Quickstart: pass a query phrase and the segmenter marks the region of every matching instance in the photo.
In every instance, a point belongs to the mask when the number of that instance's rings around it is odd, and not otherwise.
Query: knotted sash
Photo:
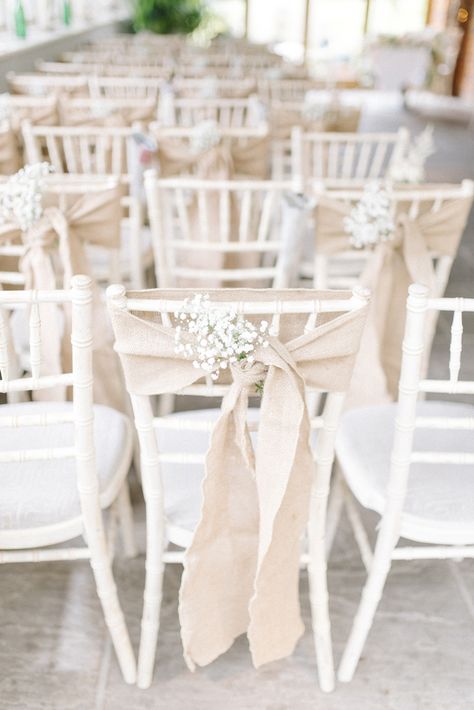
[[[13,131],[8,122],[4,122],[0,128],[0,175],[11,175],[18,171],[21,167],[22,163],[14,131]]]
[[[405,321],[406,297],[410,283],[423,283],[433,290],[435,283],[433,255],[455,257],[468,217],[472,201],[471,197],[461,197],[445,201],[438,211],[426,208],[415,220],[407,215],[407,203],[399,202],[396,218],[396,230],[392,240],[379,244],[373,251],[368,253],[368,259],[360,279],[362,284],[371,290],[372,296],[368,320],[354,372],[354,379],[349,402],[359,405],[396,399],[401,365],[401,351]],[[316,228],[315,249],[329,256],[352,250],[348,234],[344,231],[343,218],[349,214],[351,207],[330,198],[321,198],[316,209]]]
[[[206,458],[201,517],[186,555],[180,594],[179,611],[184,654],[188,666],[206,665],[228,649],[238,635],[247,632],[254,665],[258,666],[290,654],[303,631],[298,595],[300,544],[307,520],[310,492],[315,470],[310,441],[310,424],[305,401],[305,386],[328,391],[345,391],[348,386],[367,311],[365,307],[360,310],[340,315],[321,315],[318,327],[303,336],[306,315],[281,316],[280,338],[270,338],[269,348],[260,347],[255,351],[256,363],[246,371],[232,367],[232,383],[222,403],[221,413],[212,433]],[[116,339],[115,348],[120,355],[129,392],[140,396],[176,391],[197,381],[203,374],[188,361],[175,353],[175,330],[157,323],[156,316],[112,309],[111,313]],[[347,292],[330,292],[226,289],[210,292],[211,301],[284,300],[347,298]],[[255,384],[265,380],[260,411],[258,443],[254,454],[246,421],[249,395],[255,393]],[[190,292],[157,290],[129,296],[183,300]]]
[[[52,260],[57,253],[63,274],[63,288],[69,288],[72,276],[77,273],[90,274],[90,266],[86,251],[86,243],[110,249],[118,249],[120,245],[120,230],[122,186],[84,194],[79,197],[68,194],[71,203],[63,211],[56,206],[46,207],[42,216],[31,228],[22,233],[15,225],[5,225],[0,231],[0,241],[22,241],[27,251],[20,260],[19,268],[25,277],[27,289],[39,289],[54,290],[57,286],[56,270]],[[125,410],[125,398],[119,366],[112,347],[112,338],[104,306],[99,291],[95,288],[94,297],[93,340],[94,382],[94,402]],[[40,315],[42,326],[41,356],[42,374],[56,374],[71,370],[71,326],[69,309],[64,309],[64,328],[59,321],[57,307],[53,304],[40,304]],[[64,399],[65,393],[62,387],[37,392],[37,397]],[[54,198],[50,195],[45,198],[46,203]]]

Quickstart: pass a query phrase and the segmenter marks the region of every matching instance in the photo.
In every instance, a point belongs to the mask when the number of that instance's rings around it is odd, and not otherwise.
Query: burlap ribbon
[[[189,667],[208,664],[231,646],[237,636],[247,631],[254,665],[258,666],[290,654],[304,629],[299,608],[298,589],[300,546],[306,523],[314,468],[310,439],[310,424],[305,399],[305,386],[328,391],[345,391],[349,383],[366,313],[365,308],[355,312],[321,317],[320,325],[302,336],[307,316],[281,316],[280,338],[270,338],[270,347],[255,350],[256,363],[245,371],[233,366],[231,385],[222,403],[220,416],[213,430],[206,458],[201,518],[186,554],[180,594],[179,611],[185,659]],[[175,330],[151,320],[149,313],[140,317],[121,310],[112,310],[112,318],[116,339],[115,347],[121,358],[129,391],[139,395],[172,392],[191,384],[203,376],[189,361],[175,354]],[[317,292],[309,290],[274,291],[229,289],[210,293],[211,301],[284,300],[346,298],[348,292]],[[265,380],[260,411],[258,443],[254,454],[246,420],[249,395],[255,394],[255,384]],[[146,298],[183,299],[185,291],[156,291],[146,293]]]
[[[405,320],[405,311],[408,286],[412,283],[422,283],[433,289],[435,281],[433,256],[444,256],[455,257],[468,217],[472,200],[467,197],[446,201],[439,210],[426,209],[416,219],[411,219],[406,212],[408,204],[401,202],[398,206],[396,218],[396,230],[391,240],[379,244],[370,255],[360,279],[362,284],[371,290],[372,296],[368,320],[354,372],[354,379],[349,400],[353,404],[361,405],[396,399],[401,365],[401,350]],[[317,227],[315,249],[329,256],[350,250],[349,235],[344,231],[343,220],[351,208],[337,201],[323,198],[319,201],[316,212]]]
[[[279,139],[290,139],[293,127],[298,126],[307,132],[357,132],[360,118],[360,110],[354,107],[342,106],[328,107],[321,115],[320,119],[314,121],[306,116],[304,109],[304,104],[301,104],[302,108],[296,109],[297,108],[273,107],[270,109],[268,118],[271,130],[272,137]]]
[[[142,106],[129,106],[113,107],[105,115],[100,115],[99,111],[101,107],[101,99],[96,101],[98,112],[95,114],[92,108],[84,107],[69,106],[67,100],[60,103],[60,113],[62,124],[69,126],[119,127],[124,127],[131,126],[135,123],[147,123],[153,120],[155,111],[148,103]],[[104,103],[105,111],[107,111],[107,103]]]
[[[32,105],[21,105],[15,102],[14,97],[12,103],[8,105],[9,115],[9,121],[12,129],[21,140],[21,124],[24,120],[28,120],[34,125],[45,125],[49,126],[58,125],[59,121],[57,105],[55,100],[46,99],[44,103]]]
[[[69,288],[72,276],[78,273],[90,274],[90,267],[86,252],[86,243],[110,249],[118,249],[120,245],[120,231],[122,187],[114,188],[76,196],[64,212],[55,206],[46,207],[42,217],[24,233],[13,225],[5,225],[0,231],[0,241],[22,241],[27,248],[18,265],[25,277],[27,289],[41,289],[52,290],[57,288],[56,269],[52,260],[58,255],[62,271],[63,288]],[[125,397],[117,359],[112,348],[112,337],[100,292],[95,288],[94,295],[93,345],[94,375],[94,401],[125,411]],[[41,371],[45,376],[71,370],[70,311],[65,307],[62,323],[55,304],[40,304],[40,316],[42,327],[41,356]],[[63,388],[39,391],[36,397],[50,399],[64,399],[66,394]]]
[[[11,128],[9,124],[4,124],[0,129],[0,175],[12,175],[20,169],[22,164],[19,150],[14,131]]]

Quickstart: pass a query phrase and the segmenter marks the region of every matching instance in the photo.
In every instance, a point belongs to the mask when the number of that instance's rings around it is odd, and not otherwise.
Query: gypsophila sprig
[[[209,150],[219,144],[222,136],[217,123],[211,120],[201,122],[194,127],[192,131],[191,142],[191,151],[196,154]]]
[[[3,223],[16,222],[22,231],[25,231],[35,223],[43,214],[43,194],[45,186],[45,177],[54,170],[48,162],[28,164],[9,178],[0,194],[0,219]]]
[[[245,369],[255,363],[255,350],[257,346],[269,347],[268,336],[274,334],[267,321],[262,320],[258,327],[246,319],[234,309],[224,307],[210,301],[209,295],[196,294],[192,299],[186,299],[181,308],[174,314],[177,321],[175,340],[175,352],[193,360],[193,366],[209,374],[213,380],[218,380],[219,372],[237,364]]]
[[[395,229],[390,210],[390,199],[386,190],[377,182],[367,184],[361,198],[344,220],[344,229],[350,236],[349,240],[352,246],[357,249],[373,247],[380,243],[391,239]]]
[[[435,152],[435,145],[433,137],[433,125],[428,125],[421,133],[417,135],[408,147],[406,155],[393,163],[389,172],[389,178],[395,182],[406,183],[418,183],[424,181],[425,177],[425,165],[427,158]]]

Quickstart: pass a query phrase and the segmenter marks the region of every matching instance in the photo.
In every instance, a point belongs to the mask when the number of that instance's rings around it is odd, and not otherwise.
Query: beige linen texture
[[[57,289],[57,270],[53,261],[59,257],[64,289],[69,287],[74,274],[90,274],[90,267],[85,250],[85,244],[93,244],[112,249],[120,246],[120,231],[122,186],[110,189],[84,194],[79,197],[69,195],[70,203],[64,211],[55,206],[46,207],[42,217],[28,230],[21,232],[17,226],[11,224],[0,227],[0,242],[20,240],[26,247],[26,252],[20,260],[19,266],[26,279],[26,289]],[[94,402],[125,410],[126,399],[119,364],[112,347],[112,336],[101,295],[96,287],[94,294],[93,355],[94,377]],[[64,328],[62,329],[56,304],[40,304],[40,311],[43,335],[41,347],[42,374],[55,374],[71,370],[70,315],[68,308],[64,309]],[[52,390],[41,390],[37,394],[44,399],[62,399],[66,396],[62,387]]]
[[[428,286],[432,291],[435,281],[433,255],[455,257],[471,206],[471,198],[458,198],[445,202],[438,211],[426,211],[413,220],[409,217],[403,202],[398,207],[395,219],[396,229],[392,240],[378,244],[369,257],[360,279],[362,285],[369,288],[372,294],[368,319],[355,368],[349,399],[351,405],[371,404],[396,399],[400,373],[406,302],[409,284],[420,283]],[[315,249],[328,256],[351,250],[349,235],[344,231],[343,220],[350,212],[351,207],[329,198],[321,198],[316,209],[316,232]]]

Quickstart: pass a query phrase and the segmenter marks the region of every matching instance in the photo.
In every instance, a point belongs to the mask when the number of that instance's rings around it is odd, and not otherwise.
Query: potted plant
[[[187,34],[193,32],[200,24],[204,16],[205,12],[202,0],[135,0],[134,5],[133,30],[137,32],[145,30],[160,34],[169,34],[180,33]]]

